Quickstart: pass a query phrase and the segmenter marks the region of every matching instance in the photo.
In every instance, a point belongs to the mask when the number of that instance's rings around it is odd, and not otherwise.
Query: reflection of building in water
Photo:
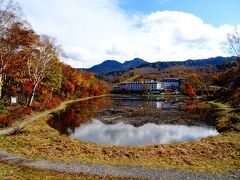
[[[133,108],[143,107],[143,105],[144,101],[140,99],[113,99],[114,103],[120,106],[135,107]]]
[[[133,99],[120,99],[116,98],[115,100],[114,98],[114,103],[118,105],[119,106],[123,106],[135,108],[140,108],[144,107],[145,108],[162,109],[179,109],[180,107],[180,103],[176,101],[171,102],[156,100],[151,100]]]
[[[179,109],[180,107],[180,103],[178,102],[173,102],[175,103],[169,102],[154,102],[152,106],[153,108],[162,109]]]

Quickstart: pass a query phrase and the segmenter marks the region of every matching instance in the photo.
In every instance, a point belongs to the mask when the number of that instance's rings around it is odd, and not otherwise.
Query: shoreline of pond
[[[42,159],[66,162],[84,162],[111,165],[134,165],[146,167],[158,167],[173,168],[200,172],[223,173],[235,171],[239,168],[239,157],[240,155],[238,147],[240,147],[239,138],[239,134],[235,131],[229,131],[220,133],[218,136],[210,137],[195,141],[168,145],[154,145],[130,147],[107,145],[99,145],[79,141],[60,134],[46,123],[50,116],[32,123],[27,126],[21,133],[10,136],[0,136],[0,149],[6,150],[14,154],[23,156],[32,159]]]
[[[65,109],[68,105],[73,104],[78,102],[87,100],[91,99],[105,97],[110,95],[102,95],[100,96],[94,96],[77,99],[71,100],[67,100],[62,102],[56,107],[55,108],[43,111],[34,111],[32,114],[25,116],[18,120],[14,122],[14,123],[12,126],[4,128],[0,128],[0,136],[2,135],[6,135],[17,132],[19,131],[32,122],[39,119],[39,118],[43,118],[48,115],[55,112],[58,112]]]
[[[183,98],[190,99],[188,96],[171,94],[150,95],[141,95],[135,94],[137,95],[127,94],[106,94],[108,95],[95,96],[72,100],[68,100],[63,102],[57,107],[53,109],[48,110],[39,112],[34,112],[30,115],[22,118],[23,120],[18,120],[12,127],[2,128],[0,130],[0,135],[5,133],[8,132],[8,134],[13,132],[16,130],[23,128],[23,127],[28,120],[24,120],[26,119],[32,118],[35,119],[34,116],[39,116],[39,114],[41,118],[41,114],[45,114],[45,112],[49,112],[46,114],[58,112],[64,109],[69,105],[76,103],[80,101],[84,101],[86,100],[104,97],[112,97],[123,96],[127,97],[131,96],[146,97],[178,97]],[[232,124],[230,119],[232,115],[228,117],[229,111],[233,110],[231,108],[231,107],[220,102],[209,101],[198,99],[200,98],[196,98],[192,100],[198,102],[203,102],[211,105],[214,115],[216,119],[214,123],[212,122],[210,123],[217,127],[218,132],[223,132],[231,129],[236,130],[240,132],[240,128],[238,127],[234,127]],[[226,112],[226,108],[229,110],[227,114]]]

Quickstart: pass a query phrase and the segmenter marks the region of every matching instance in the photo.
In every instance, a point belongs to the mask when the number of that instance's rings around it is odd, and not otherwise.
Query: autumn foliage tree
[[[213,76],[213,81],[214,85],[216,85],[220,87],[212,97],[216,100],[227,102],[236,107],[240,105],[240,33],[239,29],[236,28],[234,32],[229,34],[228,34],[227,38],[228,44],[228,48],[235,57],[236,55],[236,61],[224,63],[218,67],[223,71]]]
[[[234,54],[238,57],[240,57],[240,30],[236,29],[235,32],[228,34],[227,38],[228,42],[230,48],[233,53]]]
[[[236,28],[234,33],[228,34],[228,38],[227,36],[229,46],[233,53],[233,54],[237,56],[236,67],[231,68],[228,72],[223,75],[224,78],[228,78],[230,75],[230,87],[232,98],[231,96],[232,102],[232,104],[235,106],[239,106],[240,104],[240,31],[239,27],[238,29]]]
[[[4,84],[3,79],[4,81],[5,75],[6,77],[5,72],[11,62],[13,54],[13,51],[17,49],[13,48],[20,44],[14,44],[11,42],[9,42],[9,34],[14,27],[14,25],[22,21],[19,15],[20,13],[20,9],[13,1],[9,0],[0,0],[0,99],[2,95],[2,87]],[[11,40],[15,40],[13,39],[11,38]]]
[[[12,0],[0,0],[0,103],[6,103],[11,96],[17,96],[20,103],[29,107],[40,109],[50,108],[57,105],[62,100],[65,98],[78,98],[93,95],[97,95],[106,93],[106,84],[103,82],[98,80],[92,73],[80,71],[60,61],[61,53],[59,46],[57,46],[54,39],[48,36],[36,34],[29,24],[23,20],[21,10]]]
[[[1,39],[1,51],[0,55],[1,63],[1,70],[2,82],[3,88],[7,88],[6,84],[11,85],[11,84],[8,77],[16,78],[20,78],[23,72],[23,61],[25,56],[22,54],[25,49],[30,47],[33,42],[34,44],[34,39],[35,35],[33,31],[27,27],[23,26],[25,25],[21,23],[14,23],[8,33],[5,37]],[[7,82],[8,79],[8,84]]]
[[[65,80],[63,83],[63,86],[62,86],[64,90],[66,97],[69,98],[70,94],[74,93],[75,89],[75,85],[71,82],[69,80]]]
[[[8,114],[0,114],[0,128],[13,125],[14,119],[20,119],[22,116],[31,114],[33,110],[41,110],[50,109],[59,105],[61,101],[70,98],[78,98],[103,94],[106,93],[106,83],[98,80],[92,73],[88,72],[80,71],[72,67],[61,62],[61,50],[56,44],[54,39],[48,36],[37,34],[31,27],[28,22],[24,21],[21,13],[21,9],[11,0],[0,0],[0,108],[10,105],[10,96],[16,96],[18,105],[8,108]]]
[[[107,93],[106,92],[106,83],[97,79],[94,75],[93,73],[84,71],[80,72],[80,71],[68,65],[64,64],[62,64],[63,79],[62,86],[62,90],[65,94],[66,98],[69,98],[70,96],[74,96],[78,98],[83,97],[90,96],[94,96]]]
[[[49,37],[44,35],[39,37],[32,47],[27,49],[26,52],[26,59],[27,74],[30,82],[32,83],[31,94],[28,101],[27,106],[31,106],[35,95],[36,89],[40,83],[41,82],[42,82],[44,78],[48,78],[52,76],[56,67],[59,63],[59,61],[57,57],[57,49],[53,41]]]
[[[192,97],[196,95],[196,92],[193,86],[191,86],[193,85],[189,83],[187,84],[186,85],[185,94],[189,96],[190,97]]]

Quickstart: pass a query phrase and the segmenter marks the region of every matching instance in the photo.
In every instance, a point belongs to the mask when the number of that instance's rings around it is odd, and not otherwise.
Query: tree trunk
[[[3,76],[4,75],[0,74],[0,100],[2,97],[2,92],[3,80]]]
[[[39,83],[35,84],[34,83],[32,90],[30,98],[28,102],[28,105],[26,106],[30,107],[32,104],[35,94],[36,88],[38,84]]]
[[[48,102],[49,104],[51,102],[53,95],[53,89],[52,87],[51,92]]]
[[[237,58],[237,67],[240,68],[240,55],[238,55]]]

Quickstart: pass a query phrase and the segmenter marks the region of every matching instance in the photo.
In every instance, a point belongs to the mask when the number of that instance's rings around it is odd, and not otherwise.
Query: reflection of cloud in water
[[[99,144],[103,144],[126,145],[135,145],[158,144],[167,144],[177,142],[189,141],[194,140],[200,139],[209,136],[213,136],[218,134],[216,130],[212,127],[189,126],[179,125],[158,125],[150,123],[144,125],[140,127],[135,127],[131,125],[121,122],[117,124],[113,125],[108,125],[98,120],[94,120],[92,124],[82,124],[79,128],[75,129],[75,133],[70,136],[76,138],[77,138],[83,141],[93,142]]]

